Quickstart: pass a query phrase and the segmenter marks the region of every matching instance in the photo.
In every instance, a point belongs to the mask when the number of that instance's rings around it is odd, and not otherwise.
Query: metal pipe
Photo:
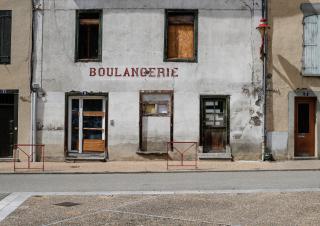
[[[36,122],[37,114],[37,91],[33,91],[32,94],[32,145],[35,145],[37,144],[37,140],[36,136],[37,132]],[[32,154],[33,156],[32,159],[34,163],[36,160],[36,148],[33,147],[35,146],[32,146]]]
[[[268,71],[267,69],[268,55],[268,37],[267,33],[266,33],[263,39],[263,43],[264,47],[263,52],[263,99],[264,97],[263,106],[263,113],[264,117],[263,130],[263,136],[262,155],[262,161],[266,161],[265,160],[267,145],[267,98],[266,79]],[[268,0],[262,0],[262,17],[268,21]]]

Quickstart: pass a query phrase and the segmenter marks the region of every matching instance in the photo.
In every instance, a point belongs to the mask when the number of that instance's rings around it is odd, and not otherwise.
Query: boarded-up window
[[[196,30],[197,32],[196,25],[196,12],[192,12],[178,11],[179,12],[171,11],[167,11],[167,28],[166,35],[167,33],[166,42],[166,60],[177,60],[196,61]]]
[[[311,15],[313,16],[308,16],[304,18],[304,40],[303,61],[303,74],[309,76],[320,75],[320,37],[319,32],[320,20],[320,16],[318,15]]]
[[[94,10],[88,10],[84,11],[77,11],[77,33],[78,31],[77,38],[77,60],[86,61],[96,61],[101,60],[101,20],[102,12]]]
[[[9,10],[0,10],[0,64],[10,64],[11,56],[11,22],[12,12]]]

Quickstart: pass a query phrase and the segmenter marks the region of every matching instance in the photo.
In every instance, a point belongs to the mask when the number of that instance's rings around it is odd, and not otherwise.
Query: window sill
[[[193,59],[183,58],[168,58],[163,60],[165,61],[163,62],[174,62],[189,63],[198,63],[197,59],[191,58]]]
[[[102,62],[102,60],[100,59],[79,59],[75,60],[75,63],[85,63],[98,62]]]

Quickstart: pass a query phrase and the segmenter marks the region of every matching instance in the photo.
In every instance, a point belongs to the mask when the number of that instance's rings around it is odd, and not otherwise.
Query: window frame
[[[76,30],[75,37],[75,63],[80,62],[84,63],[89,62],[102,62],[102,37],[103,17],[103,10],[101,9],[91,9],[87,10],[79,9],[81,10],[76,10],[76,27],[75,32]],[[79,27],[80,23],[79,16],[83,13],[99,13],[99,28],[98,47],[98,56],[97,58],[87,59],[80,59],[79,56],[79,51],[78,47],[79,43]]]
[[[166,62],[182,62],[197,63],[198,61],[198,10],[196,9],[166,9],[165,12],[165,18],[164,39],[164,56],[163,61]],[[193,53],[194,57],[192,58],[168,58],[168,30],[169,26],[168,21],[168,16],[171,15],[184,15],[186,14],[193,14],[194,18],[194,51]]]
[[[9,27],[8,25],[9,31],[9,40],[8,51],[9,55],[6,57],[8,57],[8,61],[4,62],[3,63],[1,59],[0,61],[0,65],[6,65],[11,64],[11,53],[12,37],[12,10],[0,10],[0,17],[8,17],[10,18]],[[2,56],[0,52],[0,58],[4,57],[6,56]]]

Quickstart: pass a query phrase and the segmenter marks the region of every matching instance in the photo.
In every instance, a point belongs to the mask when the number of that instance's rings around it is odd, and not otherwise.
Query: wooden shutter
[[[319,16],[317,15],[313,15],[304,18],[304,40],[303,61],[303,74],[306,75],[320,75],[320,51],[319,47],[320,42],[319,37],[320,39],[319,32]]]
[[[8,64],[10,63],[11,47],[11,11],[7,10],[3,10],[5,11],[0,11],[0,64]]]
[[[170,16],[168,19],[168,24],[167,51],[167,57],[173,59],[171,58],[184,59],[194,59],[194,16],[178,16]]]

